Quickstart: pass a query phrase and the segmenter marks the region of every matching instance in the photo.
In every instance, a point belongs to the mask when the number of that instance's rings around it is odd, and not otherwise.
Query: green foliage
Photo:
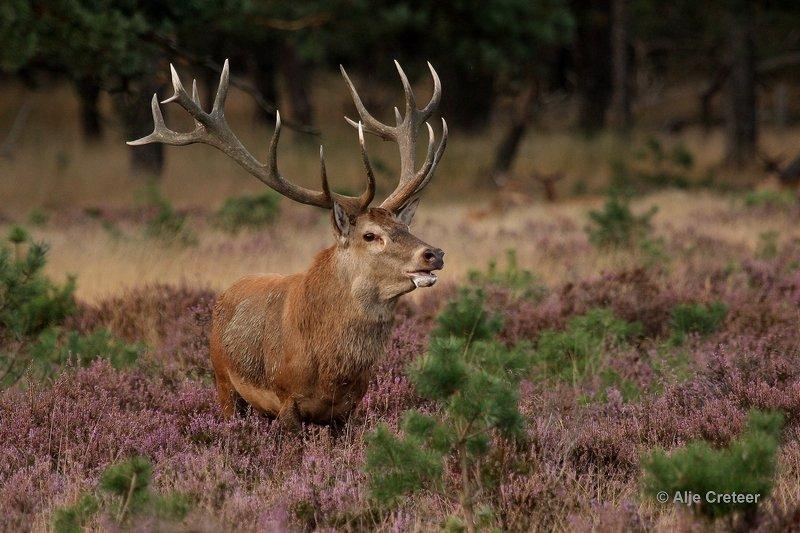
[[[796,199],[791,191],[786,190],[766,189],[760,189],[748,193],[744,198],[744,204],[748,207],[761,207],[773,209],[777,209],[790,207],[796,203]]]
[[[437,326],[432,333],[432,337],[446,337],[450,336],[466,338],[468,341],[489,339],[502,328],[502,316],[486,311],[484,305],[485,296],[482,290],[478,289],[473,290],[466,288],[461,288],[457,298],[447,303],[445,307],[437,317]]]
[[[542,285],[537,276],[528,270],[518,268],[516,250],[510,249],[506,251],[506,269],[500,270],[495,260],[490,261],[486,271],[474,269],[469,271],[468,276],[471,283],[480,286],[493,285],[507,289],[514,297],[528,299],[536,302],[541,300],[547,293],[546,287]]]
[[[259,195],[228,198],[214,216],[215,225],[227,232],[234,233],[244,229],[249,230],[258,229],[271,223],[275,220],[279,212],[280,195],[269,190]]]
[[[756,256],[761,259],[768,260],[774,259],[778,254],[779,250],[778,243],[779,233],[774,230],[759,233],[759,240],[756,252]]]
[[[697,303],[680,304],[673,309],[671,315],[672,341],[675,345],[683,342],[687,334],[694,333],[705,336],[717,330],[722,324],[727,314],[727,306],[721,302],[713,302],[708,305]]]
[[[584,379],[587,375],[597,373],[604,361],[608,348],[620,346],[641,335],[643,327],[637,322],[630,323],[616,317],[611,310],[603,309],[592,309],[584,315],[572,317],[564,331],[546,330],[541,333],[535,350],[534,357],[541,375],[555,379],[569,381],[575,384]]]
[[[189,511],[190,502],[184,495],[177,493],[162,495],[153,492],[150,487],[152,475],[152,467],[150,462],[146,457],[136,456],[106,468],[101,477],[100,488],[113,498],[111,508],[118,521],[122,522],[128,517],[139,515],[149,515],[158,517],[165,520],[178,521],[183,519]]]
[[[752,411],[749,416],[747,426],[743,434],[724,449],[715,449],[705,441],[692,442],[669,453],[660,449],[653,450],[643,461],[644,476],[643,485],[645,494],[654,498],[658,492],[665,491],[671,498],[678,492],[690,491],[701,496],[701,502],[692,506],[693,513],[712,519],[740,512],[752,512],[769,494],[773,486],[782,420],[781,414]],[[721,502],[707,503],[705,496],[707,492],[760,495],[758,502],[730,503]]]
[[[44,211],[40,209],[34,209],[29,213],[28,217],[28,221],[32,226],[41,227],[46,225],[49,219],[48,214]]]
[[[136,456],[109,467],[102,474],[100,484],[101,489],[119,498],[124,512],[129,512],[133,514],[142,509],[149,501],[150,495],[149,486],[152,475],[152,467],[150,462],[146,457]]]
[[[58,323],[74,310],[73,294],[75,285],[72,279],[60,286],[51,282],[42,272],[46,262],[47,247],[43,244],[32,243],[24,229],[17,227],[10,232],[9,239],[15,246],[14,254],[5,246],[0,245],[0,341],[18,340],[37,334],[46,328]],[[25,245],[28,249],[23,252]]]
[[[71,360],[75,361],[79,366],[89,366],[96,358],[105,358],[117,369],[133,365],[145,348],[143,344],[127,344],[117,339],[106,330],[102,329],[83,335],[75,331],[69,331],[63,334],[56,328],[51,328],[41,333],[36,342],[31,345],[29,352],[29,358],[42,377],[48,377],[59,369],[66,363]]]
[[[670,150],[665,149],[661,141],[654,137],[649,137],[643,147],[635,153],[637,164],[633,173],[638,182],[647,187],[663,188],[670,187],[684,189],[689,187],[690,181],[686,173],[691,170],[694,164],[694,157],[683,144],[677,144]]]
[[[88,521],[96,514],[100,507],[97,497],[92,494],[84,494],[77,502],[71,505],[58,508],[54,511],[53,520],[53,528],[56,533],[79,533],[83,532]]]
[[[383,503],[394,503],[405,494],[418,490],[433,479],[440,477],[443,469],[441,454],[423,448],[422,441],[414,433],[402,438],[394,436],[385,425],[381,424],[367,438],[367,455],[365,467],[370,474],[370,490],[375,499]]]
[[[381,426],[368,437],[366,470],[369,475],[372,495],[380,504],[396,503],[404,494],[427,487],[441,487],[444,461],[453,460],[460,464],[462,473],[460,501],[465,512],[465,519],[475,520],[472,495],[482,474],[477,465],[478,460],[491,450],[493,433],[517,441],[524,439],[523,420],[518,408],[518,384],[530,367],[530,347],[526,345],[508,347],[492,338],[501,328],[501,319],[484,310],[484,294],[479,290],[462,289],[456,300],[449,303],[438,317],[439,326],[432,335],[426,355],[410,365],[407,372],[418,394],[436,404],[439,408],[433,415],[414,410],[406,411],[401,426],[403,436],[394,436],[385,426]]]
[[[652,229],[651,220],[657,211],[657,207],[653,206],[650,210],[640,215],[635,215],[630,208],[629,199],[617,193],[612,192],[601,211],[589,211],[590,223],[585,229],[591,243],[600,248],[631,248],[640,245],[649,239]]]
[[[156,186],[148,186],[143,193],[145,202],[156,209],[155,215],[146,222],[145,235],[150,238],[154,238],[169,244],[178,244],[184,246],[197,245],[197,239],[193,232],[186,227],[186,216],[175,211],[168,199],[164,197]]]

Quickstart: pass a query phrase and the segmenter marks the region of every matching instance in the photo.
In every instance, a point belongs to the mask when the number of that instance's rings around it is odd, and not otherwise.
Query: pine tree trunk
[[[443,85],[446,89],[443,93],[440,109],[440,113],[454,129],[460,129],[470,131],[477,131],[486,127],[489,123],[496,96],[495,81],[493,77],[467,69],[452,69],[449,64],[437,65],[437,72],[440,76]],[[425,83],[430,83],[429,78],[425,78]]]
[[[605,127],[606,112],[611,96],[611,46],[610,25],[611,11],[610,0],[576,0],[574,4],[578,17],[575,33],[575,66],[578,97],[578,125],[583,132],[591,134]]]
[[[632,126],[631,103],[631,87],[629,45],[630,13],[630,0],[612,0],[613,5],[611,39],[612,56],[613,88],[609,113],[610,122],[616,131],[623,133],[628,132]]]
[[[532,84],[523,89],[517,97],[513,116],[507,131],[502,138],[495,151],[494,161],[491,176],[496,185],[501,185],[507,180],[507,176],[516,158],[520,145],[532,118],[536,91]]]
[[[270,102],[277,102],[276,69],[273,55],[268,52],[264,52],[254,56],[250,62],[250,69],[253,82],[256,88],[263,98]],[[259,120],[264,121],[270,124],[274,122],[275,118],[273,115],[269,114],[261,107],[256,107],[256,116]]]
[[[579,114],[578,121],[580,129],[588,134],[595,133],[605,126],[606,111],[610,101],[612,80],[610,59],[611,55],[610,38],[610,0],[576,0],[573,5],[578,17],[575,34],[574,55],[577,89],[579,101]]]
[[[741,0],[733,6],[729,15],[729,56],[731,67],[728,83],[727,122],[727,163],[741,169],[754,161],[757,151],[756,83],[755,45],[753,13],[748,0]]]
[[[459,457],[461,465],[462,484],[461,505],[465,520],[465,526],[467,533],[472,533],[476,532],[475,523],[473,499],[473,494],[469,472],[469,462],[465,443],[462,441],[458,447]]]
[[[313,108],[309,91],[310,82],[308,66],[298,54],[295,44],[289,40],[283,42],[278,68],[286,98],[282,109],[294,122],[309,126],[313,124]]]
[[[99,84],[96,80],[89,78],[84,78],[76,81],[75,86],[79,101],[81,130],[84,140],[91,142],[99,140],[102,136],[102,124],[99,106],[99,100],[101,89]]]
[[[125,140],[133,140],[149,134],[153,128],[150,100],[159,87],[152,81],[141,83],[128,83],[128,90],[115,95],[114,102],[117,113],[121,120]],[[129,147],[130,153],[130,169],[132,173],[150,179],[160,179],[164,164],[164,147],[160,142],[146,145]]]

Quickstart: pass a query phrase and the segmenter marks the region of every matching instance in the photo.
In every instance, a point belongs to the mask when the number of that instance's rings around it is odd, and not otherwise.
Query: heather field
[[[215,292],[246,271],[299,269],[328,240],[328,222],[314,209],[285,206],[280,219],[266,228],[228,236],[212,224],[213,210],[203,207],[177,209],[191,234],[172,234],[169,243],[152,236],[152,219],[164,214],[156,207],[49,210],[46,217],[8,215],[3,235],[20,221],[30,234],[8,242],[6,261],[21,260],[37,240],[51,243],[43,275],[62,285],[68,272],[76,275],[75,305],[67,305],[51,339],[25,339],[50,355],[45,366],[27,365],[0,393],[0,529],[8,531],[86,528],[93,530],[353,530],[416,531],[460,527],[462,470],[446,457],[442,479],[387,505],[374,497],[375,482],[366,468],[370,436],[381,423],[396,435],[407,409],[444,418],[443,405],[422,395],[409,377],[409,365],[428,352],[429,335],[461,287],[482,289],[484,313],[501,317],[501,327],[491,335],[504,346],[518,346],[528,364],[515,385],[524,434],[512,441],[495,431],[474,466],[479,485],[475,505],[479,529],[609,531],[789,530],[800,525],[800,330],[800,213],[789,195],[771,191],[749,194],[702,189],[654,191],[620,203],[623,216],[600,197],[502,204],[504,196],[450,205],[437,199],[420,209],[416,233],[446,249],[449,260],[438,285],[405,298],[399,306],[389,351],[377,367],[365,398],[343,428],[306,426],[298,436],[280,436],[270,419],[251,413],[225,421],[218,412],[210,367],[207,335]],[[759,507],[717,517],[694,506],[658,502],[651,487],[659,482],[652,450],[682,451],[705,442],[706,454],[729,453],[739,469],[733,482],[718,478],[717,489],[748,489],[747,479],[765,479]],[[782,427],[754,434],[747,417],[753,409],[782,415]],[[747,454],[767,457],[752,467]],[[652,205],[660,210],[645,220]]]

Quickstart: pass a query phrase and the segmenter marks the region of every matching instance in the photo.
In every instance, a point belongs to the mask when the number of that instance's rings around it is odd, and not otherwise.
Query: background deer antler
[[[403,116],[395,106],[396,126],[392,127],[382,123],[373,117],[366,109],[344,67],[340,66],[341,72],[348,86],[354,103],[365,129],[383,139],[396,142],[399,148],[401,165],[399,182],[395,190],[382,202],[381,207],[393,212],[397,211],[420,193],[429,182],[446,146],[448,131],[446,122],[442,117],[442,137],[435,151],[433,150],[434,138],[433,128],[426,122],[438,107],[441,99],[441,84],[435,69],[428,63],[434,84],[433,94],[427,105],[421,109],[417,108],[416,101],[408,79],[399,63],[395,62],[405,93],[405,111]],[[416,171],[416,143],[419,130],[423,123],[427,124],[429,139],[426,160],[420,169]],[[345,117],[350,124],[357,128],[359,123]]]
[[[175,102],[187,111],[194,119],[195,129],[190,132],[174,132],[166,126],[156,94],[152,97],[151,105],[154,123],[154,131],[145,137],[126,143],[133,146],[151,143],[160,143],[177,146],[199,143],[207,144],[220,150],[233,159],[255,177],[282,195],[298,202],[324,208],[331,208],[334,200],[352,214],[365,210],[374,197],[375,189],[375,180],[367,154],[361,125],[357,124],[362,155],[368,179],[366,189],[358,198],[332,193],[328,187],[322,148],[320,152],[322,191],[311,190],[288,181],[280,174],[277,165],[277,146],[280,138],[281,124],[280,113],[276,117],[276,125],[269,149],[267,162],[263,165],[247,150],[229,127],[224,114],[224,107],[229,87],[229,62],[225,60],[212,110],[209,114],[202,110],[195,80],[192,85],[192,97],[185,90],[173,65],[170,65],[174,94],[161,103]]]

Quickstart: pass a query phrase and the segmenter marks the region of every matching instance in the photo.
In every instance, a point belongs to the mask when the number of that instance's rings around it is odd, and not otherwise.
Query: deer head
[[[396,126],[389,126],[378,121],[366,110],[354,86],[342,66],[341,70],[360,118],[358,122],[345,118],[357,130],[367,181],[365,189],[358,197],[342,195],[331,191],[328,184],[323,148],[320,147],[321,191],[313,190],[295,184],[285,179],[278,170],[277,149],[281,128],[280,113],[276,114],[276,125],[270,144],[266,163],[261,163],[246,149],[227,124],[224,108],[229,86],[229,65],[226,59],[212,109],[208,114],[201,108],[196,82],[192,83],[192,96],[187,93],[174,67],[170,65],[174,95],[161,103],[176,102],[193,117],[195,126],[192,132],[175,132],[166,127],[156,94],[152,97],[151,105],[155,130],[145,137],[126,143],[133,146],[157,142],[177,146],[199,143],[207,144],[221,150],[262,182],[284,196],[298,202],[331,210],[331,218],[340,265],[364,290],[377,291],[381,299],[390,299],[420,287],[429,287],[437,281],[434,271],[443,268],[443,251],[425,243],[410,233],[409,228],[423,190],[430,181],[446,147],[448,131],[446,122],[442,118],[442,137],[434,150],[435,133],[427,121],[437,108],[441,98],[441,83],[433,67],[428,64],[434,83],[434,91],[430,100],[422,109],[418,108],[409,82],[399,63],[395,62],[405,93],[405,114],[395,108]],[[369,207],[375,195],[375,181],[364,138],[364,131],[398,144],[400,159],[400,175],[397,187],[377,208]],[[417,137],[423,123],[428,127],[428,156],[418,170],[415,157]]]

